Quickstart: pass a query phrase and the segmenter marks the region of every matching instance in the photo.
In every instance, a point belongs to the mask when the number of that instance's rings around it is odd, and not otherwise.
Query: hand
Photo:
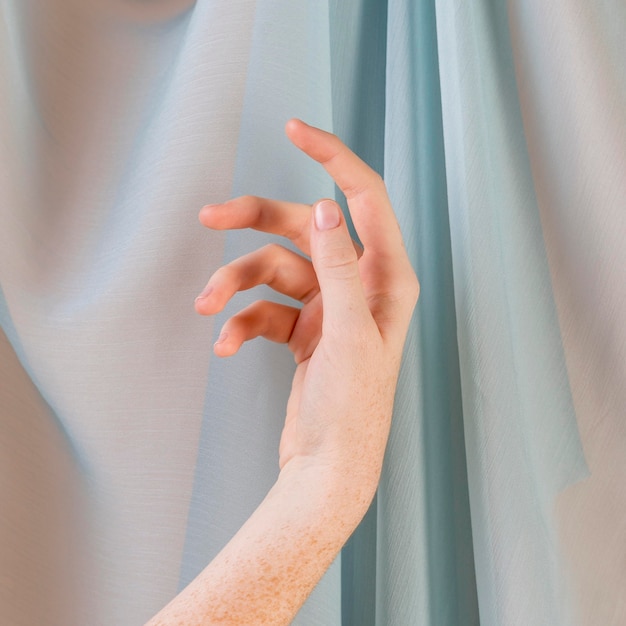
[[[337,204],[327,199],[310,206],[248,197],[204,208],[199,216],[203,224],[214,229],[251,228],[289,237],[312,261],[276,245],[267,246],[218,269],[195,304],[202,314],[216,314],[236,292],[263,283],[303,303],[302,309],[258,301],[227,320],[214,351],[221,356],[233,355],[245,341],[260,336],[288,344],[297,362],[280,449],[281,470],[277,480],[257,509],[202,573],[151,620],[147,626],[186,626],[210,624],[266,624],[286,626],[293,618],[367,510],[377,485],[390,423],[396,382],[405,336],[420,287],[403,248],[401,236],[381,178],[332,135],[293,119],[287,125],[286,132],[295,145],[324,166],[347,197],[349,208],[364,249],[359,259]]]
[[[420,288],[405,251],[399,228],[381,178],[334,136],[296,120],[289,121],[285,132],[296,146],[324,166],[346,196],[352,219],[364,248],[359,259],[338,206],[333,200],[323,200],[312,206],[245,196],[223,204],[204,207],[199,220],[210,229],[250,228],[288,237],[310,260],[274,243],[233,261],[214,273],[195,305],[200,314],[219,313],[235,293],[264,283],[302,303],[302,309],[259,300],[228,319],[214,348],[218,356],[233,356],[244,342],[259,336],[288,344],[297,363],[280,448],[280,467],[304,459],[320,461],[367,479],[370,485],[377,483],[389,429],[397,376],[406,332]]]

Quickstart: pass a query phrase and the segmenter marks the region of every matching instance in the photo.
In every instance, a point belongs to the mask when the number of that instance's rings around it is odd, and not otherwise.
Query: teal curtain
[[[423,291],[408,336],[381,485],[368,514],[293,623],[303,626],[570,626],[620,625],[626,622],[626,321],[626,5],[620,0],[473,0],[152,0],[0,0],[0,624],[67,626],[141,624],[196,575],[253,511],[276,477],[278,444],[293,365],[284,347],[255,341],[233,359],[219,362],[210,352],[221,322],[238,306],[269,294],[261,288],[242,295],[216,321],[197,317],[192,301],[214,268],[271,239],[259,233],[207,233],[197,224],[196,211],[204,204],[247,193],[309,202],[338,193],[322,169],[299,155],[283,136],[284,121],[295,116],[335,132],[384,176]]]

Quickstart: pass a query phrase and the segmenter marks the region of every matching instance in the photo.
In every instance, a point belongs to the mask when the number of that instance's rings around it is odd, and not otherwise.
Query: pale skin
[[[292,119],[285,128],[292,143],[323,166],[347,197],[350,213],[364,248],[359,256],[336,202],[323,199],[312,206],[246,196],[201,209],[200,220],[206,227],[218,230],[252,228],[289,238],[309,259],[275,244],[236,259],[215,272],[196,302],[196,311],[207,316],[219,312],[238,291],[264,284],[303,303],[299,308],[259,300],[227,320],[214,350],[218,356],[232,356],[246,341],[260,336],[287,344],[297,363],[279,450],[280,473],[273,487],[246,523],[198,577],[151,620],[146,626],[187,626],[221,624],[288,625],[365,514],[377,488],[390,426],[397,377],[408,325],[419,294],[419,284],[407,256],[383,180],[335,136]]]

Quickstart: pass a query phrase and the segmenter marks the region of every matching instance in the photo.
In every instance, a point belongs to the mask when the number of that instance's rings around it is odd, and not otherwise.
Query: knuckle
[[[256,223],[261,219],[263,211],[263,200],[260,196],[248,195],[239,196],[233,201],[236,207],[246,214],[252,223]]]
[[[217,269],[213,274],[209,282],[217,282],[228,281],[232,279],[236,274],[236,270],[233,266],[233,261]]]
[[[370,168],[371,172],[371,185],[377,187],[382,188],[386,188],[386,186],[383,178],[381,174],[374,170]]]
[[[414,303],[418,300],[420,292],[420,284],[416,274],[408,262],[406,267],[403,271],[399,273],[395,281],[392,282],[391,291],[400,299],[406,299]]]
[[[260,253],[263,258],[267,258],[268,257],[273,259],[282,256],[286,249],[281,245],[277,243],[270,243],[265,245],[260,249]]]
[[[254,195],[248,194],[240,196],[236,199],[238,202],[242,204],[258,204],[260,199],[259,197]]]
[[[321,255],[320,260],[324,267],[332,270],[335,276],[346,278],[353,278],[358,275],[358,268],[356,254],[353,248],[345,250],[338,250],[330,251],[325,254]]]
[[[413,278],[405,282],[397,289],[396,294],[397,300],[404,303],[409,307],[413,309],[418,300],[420,292],[420,286],[417,279],[414,275]]]
[[[415,273],[411,272],[407,287],[407,292],[414,303],[418,301],[421,289],[420,283]]]
[[[343,145],[340,139],[335,135],[329,132],[328,142],[329,144],[327,148],[325,153],[319,155],[319,162],[325,165],[333,164],[332,163],[337,157],[341,155]]]
[[[355,199],[358,197],[362,197],[373,191],[377,193],[386,194],[386,188],[384,180],[380,174],[368,166],[367,176],[364,180],[347,187],[345,191],[347,197],[351,199]]]

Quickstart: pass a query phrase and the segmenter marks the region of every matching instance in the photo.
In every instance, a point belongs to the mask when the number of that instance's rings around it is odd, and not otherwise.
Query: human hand
[[[280,446],[280,469],[296,463],[320,463],[356,477],[367,485],[365,500],[371,497],[378,481],[390,424],[396,383],[406,332],[420,289],[404,248],[401,234],[382,179],[333,135],[292,119],[286,126],[287,135],[295,145],[324,166],[346,196],[353,221],[364,248],[359,257],[337,204],[326,199],[312,206],[246,196],[201,209],[200,222],[212,229],[251,228],[287,237],[311,260],[275,243],[243,256],[217,270],[196,302],[197,312],[210,315],[221,311],[236,292],[264,284],[303,303],[300,308],[259,300],[227,320],[214,350],[218,356],[233,356],[245,341],[259,336],[288,344],[297,363]]]
[[[347,197],[351,215],[364,248],[359,258],[337,204],[327,199],[310,206],[250,197],[241,198],[202,209],[200,222],[213,229],[252,228],[288,237],[311,260],[274,244],[241,257],[216,271],[195,304],[199,313],[216,314],[239,291],[264,283],[302,303],[302,309],[268,302],[256,302],[227,320],[214,351],[225,357],[236,353],[244,341],[260,336],[287,343],[297,362],[280,448],[281,471],[275,484],[248,520],[204,570],[149,622],[147,626],[173,626],[209,624],[289,624],[366,512],[377,486],[391,419],[395,387],[407,328],[419,292],[382,179],[334,136],[292,119],[285,128],[292,143],[323,165]]]

